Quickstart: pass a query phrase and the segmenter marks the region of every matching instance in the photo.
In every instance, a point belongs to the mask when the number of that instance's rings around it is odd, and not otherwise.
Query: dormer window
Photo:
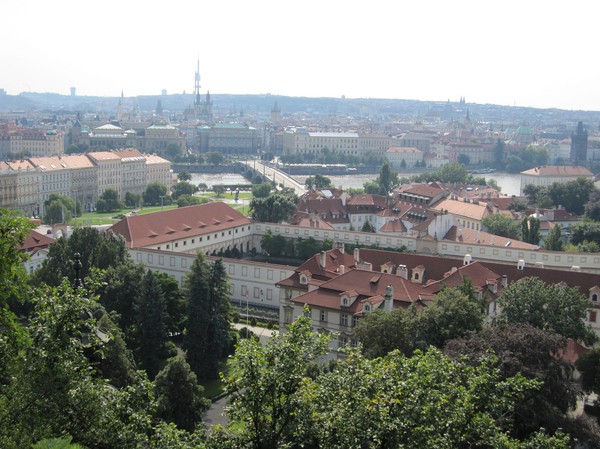
[[[591,297],[592,302],[597,302],[598,300],[598,293],[596,292],[592,294]]]
[[[300,284],[305,285],[307,285],[308,281],[307,276],[303,274],[304,275],[300,275]]]
[[[367,304],[364,305],[364,311],[365,313],[369,313],[371,310],[371,305],[367,303]]]
[[[347,296],[343,296],[342,299],[342,306],[348,306],[349,302],[349,298]]]

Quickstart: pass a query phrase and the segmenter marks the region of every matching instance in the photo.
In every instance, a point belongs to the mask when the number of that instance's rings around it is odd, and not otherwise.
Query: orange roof
[[[545,166],[541,167],[537,167],[521,172],[521,174],[537,176],[569,176],[578,177],[576,176],[590,177],[593,175],[587,167],[579,166]]]
[[[180,208],[148,214],[126,217],[111,227],[112,231],[123,236],[128,247],[145,247],[190,237],[202,235],[251,224],[251,220],[247,218],[223,202],[214,202],[205,204]]]

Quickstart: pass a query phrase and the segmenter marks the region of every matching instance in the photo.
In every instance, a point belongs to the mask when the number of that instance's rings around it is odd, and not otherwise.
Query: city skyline
[[[256,2],[204,2],[191,4],[176,0],[166,7],[140,9],[139,4],[109,0],[95,8],[69,0],[50,3],[34,0],[5,4],[6,23],[0,30],[0,59],[3,63],[0,87],[13,96],[25,91],[69,94],[69,87],[75,87],[79,96],[159,95],[164,88],[169,93],[193,93],[196,64],[199,59],[202,94],[265,94],[313,97],[377,98],[441,101],[465,98],[468,102],[578,110],[600,110],[600,90],[596,86],[600,73],[600,64],[593,58],[594,18],[599,7],[577,0],[565,7],[564,2],[467,2],[373,2],[367,10],[358,1],[301,2],[278,2],[263,0]]]

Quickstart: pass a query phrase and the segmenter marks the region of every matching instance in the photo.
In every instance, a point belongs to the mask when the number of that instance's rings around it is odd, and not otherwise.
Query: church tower
[[[584,130],[581,120],[578,124],[576,132],[571,134],[570,161],[573,165],[581,165],[585,164],[587,160],[588,138],[588,134],[587,130]]]
[[[212,108],[213,104],[211,100],[210,93],[208,90],[204,102],[201,108],[200,120],[208,124],[213,123],[213,115]]]
[[[277,100],[276,100],[271,110],[271,122],[274,124],[278,124],[280,120],[281,114],[281,110],[278,104]]]
[[[195,73],[195,80],[194,93],[195,97],[194,102],[194,110],[195,116],[198,120],[201,114],[202,104],[202,100],[200,94],[200,82],[199,61],[198,57],[197,65],[197,69]]]

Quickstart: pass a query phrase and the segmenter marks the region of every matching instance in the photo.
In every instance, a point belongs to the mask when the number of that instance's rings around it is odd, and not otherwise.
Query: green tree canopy
[[[225,349],[229,347],[230,337],[227,331],[229,324],[229,296],[227,282],[222,264],[210,268],[200,252],[199,253],[184,281],[184,291],[187,301],[187,317],[183,347],[186,352],[188,363],[199,378],[204,379],[215,378],[218,374],[218,363],[220,358],[224,356]]]
[[[196,376],[191,370],[189,365],[182,356],[177,356],[168,360],[167,364],[158,374],[154,382],[157,402],[157,415],[166,422],[172,422],[182,429],[192,432],[202,418],[202,414],[210,407],[210,401],[204,397],[204,391],[202,386],[198,385]]]
[[[483,218],[482,223],[489,233],[500,236],[515,239],[520,239],[520,223],[509,216],[497,213],[498,214],[489,215]]]
[[[255,198],[264,198],[268,197],[272,189],[272,184],[270,183],[262,183],[258,184],[254,184],[252,187],[252,196]]]
[[[548,188],[548,193],[555,207],[562,206],[569,212],[578,216],[583,215],[585,211],[585,206],[589,201],[591,193],[596,189],[592,180],[581,177],[578,179],[564,183],[554,183]]]
[[[120,199],[119,194],[117,190],[113,188],[108,188],[101,194],[96,204],[96,208],[98,212],[112,212],[120,210],[124,208],[124,202]]]
[[[500,323],[523,323],[579,341],[589,344],[594,343],[597,339],[596,335],[589,325],[584,322],[590,306],[588,299],[574,287],[570,287],[564,284],[548,284],[535,277],[526,277],[511,283],[503,289],[498,301],[501,307],[501,314],[496,320]]]
[[[536,245],[538,245],[541,239],[540,230],[540,220],[534,216],[530,216],[524,218],[521,223],[521,238],[524,242]]]
[[[253,198],[250,204],[250,212],[253,220],[263,222],[279,223],[285,221],[289,221],[295,212],[298,199],[293,190],[285,188],[283,190],[271,193],[267,198]]]
[[[192,177],[192,175],[186,170],[181,170],[178,174],[178,180],[181,181],[191,181]]]
[[[562,357],[567,345],[567,339],[555,333],[542,330],[527,324],[510,324],[503,326],[488,326],[478,333],[461,340],[453,340],[447,343],[445,350],[446,354],[456,357],[465,357],[473,364],[479,364],[481,359],[492,352],[499,357],[498,368],[503,379],[518,375],[539,382],[540,389],[531,391],[518,400],[514,411],[506,425],[512,429],[512,434],[520,438],[525,438],[542,428],[553,433],[560,428],[577,432],[578,423],[570,417],[570,413],[575,407],[580,391],[576,381],[572,379],[573,365]]]
[[[147,187],[145,191],[142,196],[143,197],[144,205],[153,206],[157,206],[166,203],[165,198],[167,195],[167,190],[166,186],[158,182],[151,182]]]
[[[556,223],[548,233],[544,240],[544,248],[551,251],[563,251],[563,242],[561,237],[562,235],[562,227],[560,224]]]
[[[44,203],[44,209],[45,211],[42,223],[51,225],[57,223],[67,223],[76,213],[76,204],[74,200],[68,196],[56,193],[52,193]]]
[[[305,181],[305,186],[308,188],[313,188],[320,189],[325,188],[331,186],[331,179],[325,176],[320,174],[315,174],[317,175],[307,177]]]
[[[167,347],[168,337],[168,319],[166,302],[161,288],[152,271],[148,269],[139,287],[139,291],[134,300],[135,333],[137,342],[136,347],[136,354],[142,368],[146,370],[150,378],[154,378],[161,368],[163,362],[169,355]]]
[[[173,186],[171,195],[174,200],[176,200],[182,195],[193,195],[197,190],[196,186],[186,181],[181,181]]]

